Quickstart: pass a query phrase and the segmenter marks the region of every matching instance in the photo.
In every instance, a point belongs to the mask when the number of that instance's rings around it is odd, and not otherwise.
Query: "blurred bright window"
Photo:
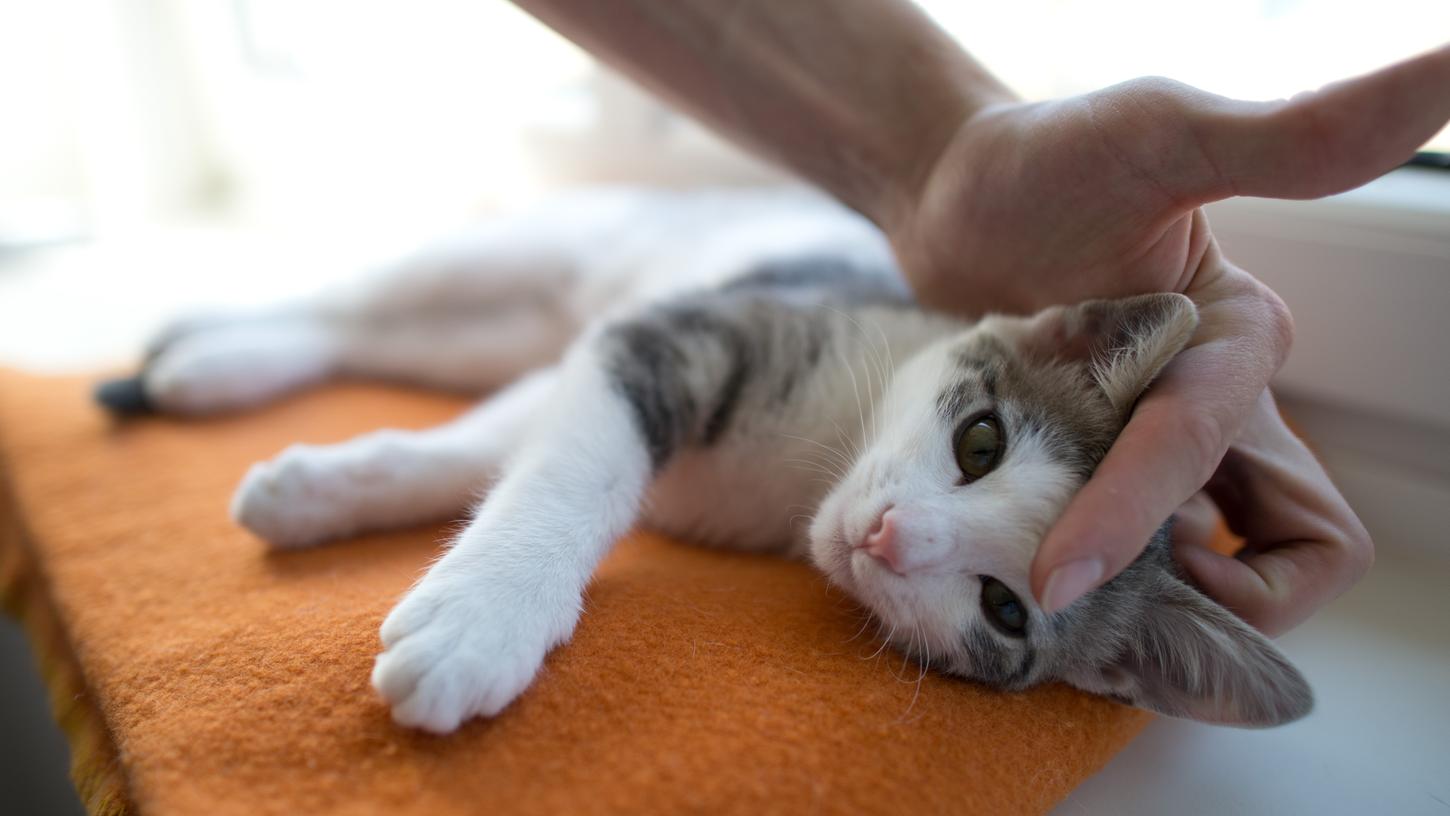
[[[111,230],[180,213],[220,211],[266,221],[297,223],[323,217],[428,221],[449,218],[557,181],[619,177],[669,178],[666,143],[709,146],[681,153],[689,162],[725,152],[596,68],[587,56],[503,0],[51,0],[0,5],[0,101],[7,115],[0,131],[0,245]],[[921,5],[1023,96],[1038,98],[1082,91],[1143,74],[1167,75],[1225,95],[1254,98],[1284,97],[1443,43],[1450,34],[1450,3],[1445,0],[1226,0],[1168,3],[1157,0],[1015,0],[1009,3],[927,0]],[[1450,152],[1450,132],[1442,132],[1431,147]]]
[[[1450,43],[1450,2],[1437,0],[1193,0],[1184,3],[1153,0],[1015,0],[1009,3],[963,2],[956,0],[924,0],[921,4],[970,51],[1025,97],[1042,98],[1078,93],[1144,75],[1168,76],[1222,95],[1252,100],[1287,97]],[[1438,150],[1450,150],[1449,129],[1437,137]]]

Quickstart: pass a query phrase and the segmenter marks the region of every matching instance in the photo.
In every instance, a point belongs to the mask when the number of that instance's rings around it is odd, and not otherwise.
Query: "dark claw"
[[[156,409],[145,392],[141,378],[137,376],[110,380],[99,383],[94,390],[94,397],[99,404],[115,415],[121,417],[136,416],[155,413]]]

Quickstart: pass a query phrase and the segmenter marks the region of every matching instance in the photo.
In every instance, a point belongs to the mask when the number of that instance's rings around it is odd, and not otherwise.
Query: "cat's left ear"
[[[1105,694],[1146,710],[1215,724],[1267,728],[1303,718],[1313,707],[1313,696],[1307,681],[1272,642],[1227,610],[1175,576],[1164,573],[1147,593],[1148,607],[1131,620],[1118,654],[1105,665],[1078,668],[1065,678],[1070,684],[1091,692]]]
[[[1093,300],[1070,306],[1052,307],[1029,319],[1023,346],[1029,354],[1091,365],[1094,377],[1113,405],[1124,416],[1166,364],[1187,345],[1198,325],[1198,312],[1192,300],[1181,294],[1159,293],[1112,300]]]

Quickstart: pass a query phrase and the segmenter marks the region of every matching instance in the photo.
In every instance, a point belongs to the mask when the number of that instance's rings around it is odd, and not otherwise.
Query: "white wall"
[[[1381,547],[1446,557],[1445,509],[1450,507],[1450,172],[1409,168],[1396,171],[1360,190],[1320,201],[1298,202],[1240,199],[1210,206],[1210,222],[1229,256],[1282,294],[1295,316],[1297,334],[1294,349],[1276,384],[1290,413],[1321,456]]]

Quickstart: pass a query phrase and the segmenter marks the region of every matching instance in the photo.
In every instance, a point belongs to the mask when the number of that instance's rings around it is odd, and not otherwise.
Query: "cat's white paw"
[[[441,734],[451,732],[472,716],[495,716],[531,684],[549,648],[564,637],[573,622],[513,593],[490,593],[490,587],[446,580],[432,580],[430,575],[388,615],[380,631],[385,649],[376,659],[371,678],[374,687],[390,705],[393,719],[399,724]]]
[[[230,511],[234,520],[277,548],[296,548],[308,546],[349,534],[355,526],[356,491],[354,474],[325,449],[311,446],[294,445],[272,460],[255,464],[247,472],[233,497]]]

